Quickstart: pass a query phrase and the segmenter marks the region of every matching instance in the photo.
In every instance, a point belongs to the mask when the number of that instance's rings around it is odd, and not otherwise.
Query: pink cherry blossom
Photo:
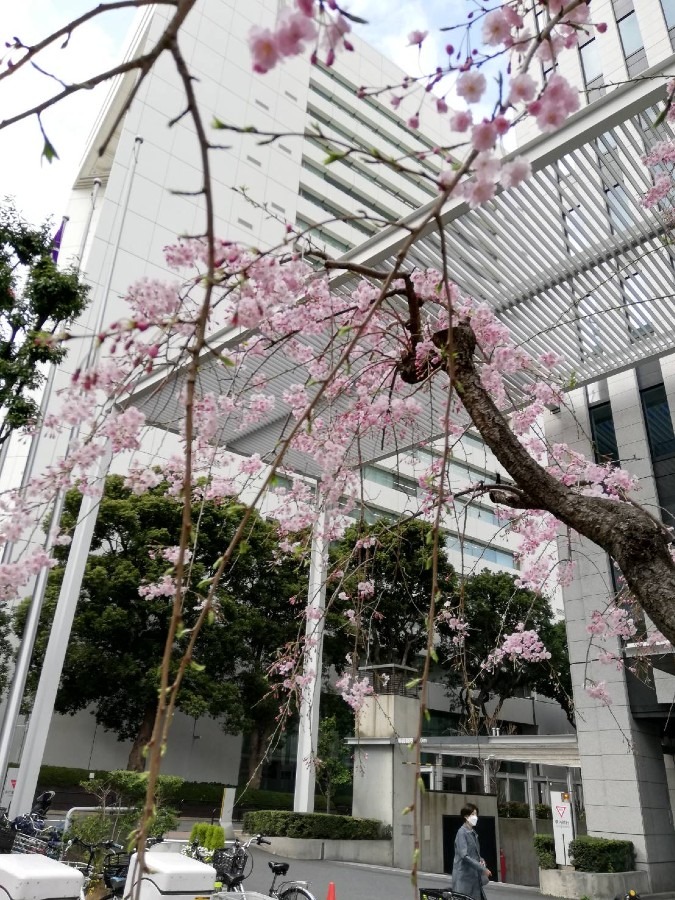
[[[507,16],[503,8],[491,11],[483,18],[482,33],[482,37],[483,41],[486,45],[494,47],[507,42],[511,36],[511,25]]]
[[[408,46],[418,45],[420,48],[422,43],[428,35],[428,31],[416,30],[410,32],[408,36]]]
[[[267,28],[261,28],[254,26],[251,30],[249,38],[249,46],[252,57],[254,71],[262,74],[267,72],[276,66],[281,54],[279,49],[277,36]]]
[[[470,70],[461,74],[457,80],[456,87],[457,94],[469,103],[476,103],[480,101],[486,89],[487,85],[486,78],[481,72],[474,70]]]

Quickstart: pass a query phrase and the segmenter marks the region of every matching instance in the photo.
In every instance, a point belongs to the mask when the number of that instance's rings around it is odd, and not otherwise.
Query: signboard
[[[13,797],[19,771],[19,767],[8,767],[5,782],[0,800],[0,806],[8,810],[10,806]]]
[[[572,806],[570,794],[565,792],[550,791],[550,798],[553,821],[553,831],[554,835],[556,863],[560,865],[570,865],[568,846],[574,837],[572,815]]]

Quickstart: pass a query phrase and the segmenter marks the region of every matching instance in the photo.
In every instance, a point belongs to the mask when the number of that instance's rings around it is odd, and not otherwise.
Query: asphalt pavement
[[[254,866],[251,875],[245,880],[245,888],[266,894],[271,884],[272,878],[268,865],[269,860],[288,862],[290,866],[287,878],[309,882],[309,889],[318,900],[326,900],[330,881],[335,884],[335,900],[419,900],[419,892],[412,887],[409,871],[380,866],[322,860],[305,860],[287,859],[256,848],[251,848]],[[491,884],[486,887],[487,900],[534,900],[543,896],[536,888],[511,885]],[[418,885],[439,889],[450,884],[448,875],[428,874],[419,874]]]

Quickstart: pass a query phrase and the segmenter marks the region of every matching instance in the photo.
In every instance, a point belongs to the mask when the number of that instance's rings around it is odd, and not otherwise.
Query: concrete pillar
[[[607,555],[589,542],[574,535],[572,539],[572,553],[577,565],[574,581],[563,592],[587,824],[589,834],[632,841],[635,847],[638,868],[648,871],[653,892],[669,890],[675,882],[675,833],[673,829],[659,724],[634,719],[631,711],[625,675],[613,665],[600,664],[597,650],[589,650],[590,637],[585,629],[593,611],[605,608],[611,589]],[[638,474],[644,486],[641,498],[647,502],[654,497],[635,372],[627,372],[609,379],[608,385],[620,454],[626,468]],[[576,417],[564,407],[556,414],[546,415],[546,432],[550,441],[564,442],[590,457],[590,430],[583,389],[568,394],[568,400],[576,412]],[[606,682],[613,703],[608,707],[587,696],[584,687],[586,678]],[[618,640],[607,645],[608,650],[620,652]],[[567,555],[567,536],[560,543],[561,554]]]

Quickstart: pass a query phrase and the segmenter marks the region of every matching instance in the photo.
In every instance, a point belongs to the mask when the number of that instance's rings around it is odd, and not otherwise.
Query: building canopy
[[[563,359],[557,372],[568,385],[582,385],[675,350],[675,247],[669,238],[669,205],[646,210],[640,201],[652,185],[652,177],[640,158],[657,143],[675,137],[671,123],[659,121],[665,98],[665,68],[655,66],[638,81],[624,85],[573,116],[562,130],[539,137],[517,151],[532,161],[533,178],[473,210],[463,200],[450,200],[441,216],[450,276],[465,293],[489,305],[508,327],[515,342],[535,357],[552,350]],[[256,377],[276,399],[275,412],[248,428],[224,426],[219,440],[234,452],[269,459],[288,431],[291,413],[282,396],[296,379],[295,365],[280,346],[277,352],[244,364],[251,369],[233,374],[215,358],[200,369],[200,390],[224,393],[231,389],[234,377]],[[154,376],[131,400],[145,411],[149,424],[173,430],[181,419],[180,396],[185,374],[179,369],[166,376]],[[411,227],[424,219],[429,206],[408,217],[403,228],[394,224],[342,258],[368,267],[390,268]],[[439,417],[446,401],[444,388],[432,386],[424,395],[424,411],[404,439],[407,447],[430,440],[439,430]],[[393,454],[404,446],[393,429],[384,429],[355,443],[350,461],[355,466]],[[441,240],[436,222],[425,227],[407,256],[408,268],[441,268]],[[301,474],[318,475],[311,458],[295,451],[286,457],[286,465]],[[333,279],[334,290],[347,292],[354,286],[356,276],[343,273]],[[250,335],[238,331],[223,335],[222,347],[235,346]],[[339,396],[331,401],[334,411],[341,408]]]

